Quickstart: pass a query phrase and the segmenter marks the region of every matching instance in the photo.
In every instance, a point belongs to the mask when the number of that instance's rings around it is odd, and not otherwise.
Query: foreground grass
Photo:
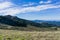
[[[37,31],[23,31],[11,30],[1,30],[0,28],[0,40],[60,40],[60,31],[43,31],[45,32],[39,31],[41,32]]]

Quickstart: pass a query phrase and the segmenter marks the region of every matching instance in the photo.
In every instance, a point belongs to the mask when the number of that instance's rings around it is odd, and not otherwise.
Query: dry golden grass
[[[38,31],[23,31],[11,30],[4,30],[0,29],[0,40],[60,40],[60,31],[43,31],[45,32],[41,31],[40,32]]]

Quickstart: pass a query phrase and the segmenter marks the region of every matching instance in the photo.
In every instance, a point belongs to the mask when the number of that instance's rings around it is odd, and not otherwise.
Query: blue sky
[[[60,0],[0,0],[0,15],[9,15],[18,16],[20,18],[30,20],[60,20]]]

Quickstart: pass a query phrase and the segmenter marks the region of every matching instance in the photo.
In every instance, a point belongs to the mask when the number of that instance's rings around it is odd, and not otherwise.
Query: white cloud
[[[4,15],[13,15],[19,13],[20,9],[18,8],[7,8],[9,9],[1,10],[0,13],[4,13]]]
[[[43,1],[38,2],[41,4],[47,4],[53,2],[50,0],[46,1],[47,2]]]
[[[15,7],[4,10],[1,10],[0,13],[2,12],[3,13],[6,15],[13,15],[21,13],[32,12],[34,12],[44,10],[51,8],[60,8],[60,5],[56,6],[52,5],[42,5],[40,6],[40,5],[35,7],[31,7],[21,8],[17,7],[13,8]]]
[[[51,3],[53,1],[49,0],[45,3]]]
[[[39,5],[35,7],[30,7],[22,8],[20,9],[20,13],[31,12],[39,11],[48,9],[53,8],[60,8],[60,5],[57,6],[56,4],[56,6],[52,5]]]
[[[10,2],[3,2],[1,3],[0,4],[0,10],[3,9],[13,6],[14,5]]]
[[[16,8],[16,5],[8,1],[2,1],[4,2],[0,2],[0,14],[5,15],[13,15],[17,13],[18,13],[19,9],[20,10],[17,6]]]
[[[51,5],[53,4],[45,5],[41,5],[30,7],[25,7],[17,6],[14,4],[10,2],[2,2],[4,3],[0,3],[0,14],[5,15],[13,15],[21,13],[32,12],[34,12],[44,10],[52,8],[60,8],[60,5]]]
[[[33,3],[29,2],[28,4],[21,5],[24,6],[31,6],[37,3]]]

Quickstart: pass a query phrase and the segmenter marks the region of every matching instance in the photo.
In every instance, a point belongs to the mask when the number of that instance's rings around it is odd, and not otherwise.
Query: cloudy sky
[[[31,20],[60,20],[60,0],[0,0],[0,15],[12,15],[17,16],[24,19]]]

